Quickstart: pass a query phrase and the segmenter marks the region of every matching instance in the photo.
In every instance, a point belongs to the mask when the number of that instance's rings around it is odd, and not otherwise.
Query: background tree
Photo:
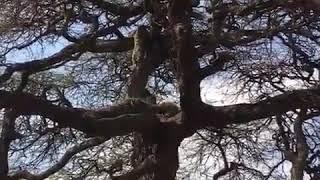
[[[104,0],[38,0],[34,1],[20,0],[1,0],[0,5],[0,49],[1,53],[0,104],[2,111],[0,146],[0,179],[55,179],[61,178],[88,179],[167,179],[286,179],[301,180],[305,177],[318,180],[320,176],[319,85],[319,45],[320,23],[317,1],[264,0],[203,0],[199,1],[181,0],[108,1]],[[43,49],[46,56],[27,56]],[[215,102],[221,97],[224,102]],[[207,97],[205,91],[211,92]]]

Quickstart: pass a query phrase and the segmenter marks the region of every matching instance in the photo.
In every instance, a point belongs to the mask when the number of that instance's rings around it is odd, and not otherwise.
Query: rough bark
[[[190,121],[192,117],[196,117],[198,113],[196,107],[201,104],[200,91],[200,81],[198,77],[200,77],[199,71],[200,67],[195,55],[194,43],[192,37],[192,30],[190,12],[191,14],[191,8],[190,1],[176,0],[170,2],[168,15],[172,36],[174,40],[173,45],[176,55],[175,64],[176,62],[176,75],[177,77],[180,95],[180,102],[181,108],[184,114],[186,114],[186,120]]]
[[[1,133],[0,140],[0,179],[7,179],[9,178],[7,176],[9,171],[8,166],[9,168],[8,161],[8,155],[10,143],[17,138],[17,134],[14,129],[14,127],[16,115],[13,110],[6,110],[2,123]]]
[[[151,100],[153,95],[146,89],[146,84],[147,86],[149,76],[159,64],[159,61],[154,61],[157,59],[151,59],[152,52],[153,54],[155,49],[150,49],[151,41],[149,32],[143,27],[139,27],[134,36],[134,46],[132,54],[132,63],[133,71],[130,77],[128,85],[128,98],[137,98],[145,101],[150,104],[155,104],[157,100]],[[135,169],[139,169],[149,157],[151,155],[154,153],[153,151],[155,144],[153,141],[152,136],[154,136],[154,129],[157,127],[152,127],[142,132],[133,132],[133,152],[131,158],[132,164]],[[135,174],[135,178],[139,179],[151,179],[153,176],[151,172],[146,171],[146,174]],[[146,138],[147,136],[149,141],[148,143]],[[143,168],[149,168],[148,166]],[[133,170],[139,172],[141,171]]]
[[[2,90],[0,92],[0,108],[13,108],[20,115],[40,115],[59,123],[63,126],[71,127],[86,133],[91,133],[102,136],[112,136],[123,135],[135,131],[142,131],[155,125],[153,123],[158,123],[156,118],[152,121],[138,118],[140,117],[149,117],[151,120],[150,112],[157,112],[159,106],[151,106],[141,101],[133,99],[127,101],[122,104],[111,106],[104,109],[94,111],[78,108],[61,107],[54,105],[50,102],[38,97],[25,93],[20,93],[16,94]],[[291,110],[302,108],[306,109],[311,108],[320,108],[320,99],[319,88],[313,89],[304,89],[291,91],[261,101],[256,103],[247,103],[224,106],[215,106],[205,105],[205,107],[200,107],[203,113],[197,117],[195,124],[195,128],[200,129],[204,127],[223,127],[229,124],[242,124],[276,115],[280,115]],[[169,122],[178,125],[182,128],[182,124],[175,119]],[[129,123],[125,126],[121,126],[122,123]]]
[[[174,140],[169,140],[173,137],[167,137],[169,138],[164,141],[168,141],[166,142],[162,142],[158,144],[157,149],[156,156],[157,164],[155,169],[154,180],[165,180],[163,179],[170,180],[175,180],[177,169],[178,171],[179,165],[178,148],[181,142],[177,142],[174,138]]]
[[[304,118],[306,111],[302,110],[301,110],[303,112],[299,112],[298,117],[295,121],[294,124],[294,128],[295,146],[295,150],[293,155],[290,160],[292,164],[291,171],[291,179],[294,180],[303,180],[304,174],[304,170],[306,167],[306,162],[308,155],[308,146],[306,140],[306,138],[303,132],[303,121],[306,119]]]

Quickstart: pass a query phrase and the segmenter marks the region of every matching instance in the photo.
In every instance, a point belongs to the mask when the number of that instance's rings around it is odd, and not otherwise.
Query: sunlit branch
[[[272,97],[266,99],[253,104],[247,103],[239,104],[224,106],[212,106],[205,104],[203,106],[203,117],[205,117],[203,123],[206,125],[217,127],[223,127],[229,124],[241,124],[251,122],[251,121],[265,118],[276,115],[282,114],[286,112],[291,111],[297,109],[320,108],[320,96],[319,89],[302,89],[298,90],[289,91],[285,93]],[[206,118],[211,117],[213,118]]]

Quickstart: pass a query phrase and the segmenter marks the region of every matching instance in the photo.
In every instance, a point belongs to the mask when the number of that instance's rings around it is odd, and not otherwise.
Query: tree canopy
[[[320,4],[314,0],[140,0],[133,0],[0,0],[0,106],[1,110],[0,159],[0,179],[26,179],[31,180],[68,178],[72,179],[157,180],[192,179],[284,179],[301,180],[305,177],[313,180],[320,179],[320,70]]]

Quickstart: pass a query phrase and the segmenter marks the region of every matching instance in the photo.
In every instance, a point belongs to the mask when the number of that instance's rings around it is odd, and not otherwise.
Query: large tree
[[[320,11],[316,1],[270,0],[146,0],[142,1],[126,0],[111,1],[105,0],[0,0],[0,49],[1,53],[0,100],[1,115],[0,160],[0,179],[17,179],[74,178],[131,180],[136,179],[172,180],[182,178],[201,179],[286,179],[289,175],[292,180],[301,180],[305,177],[320,179],[320,126],[319,117],[320,99],[319,76]],[[45,52],[41,57],[33,54],[40,49]],[[209,102],[222,97],[225,103]],[[210,92],[206,99],[204,89]]]

